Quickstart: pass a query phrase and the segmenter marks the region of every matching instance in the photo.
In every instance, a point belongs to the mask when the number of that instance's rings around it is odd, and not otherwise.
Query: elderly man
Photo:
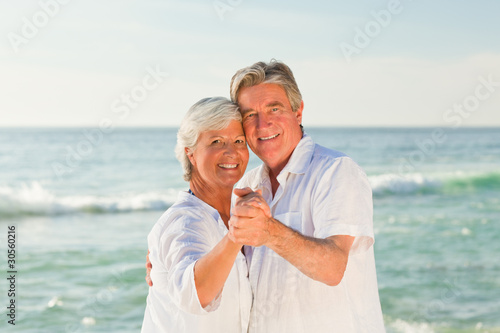
[[[315,144],[302,128],[303,101],[291,70],[283,63],[272,61],[268,64],[260,62],[240,70],[233,76],[231,83],[231,99],[239,105],[244,129],[248,145],[263,162],[261,166],[248,172],[238,184],[233,201],[234,205],[229,223],[229,237],[234,242],[248,245],[244,248],[249,270],[249,277],[254,297],[249,329],[249,333],[358,332],[376,333],[385,331],[378,293],[373,246],[374,240],[372,214],[373,210],[371,189],[365,174],[353,160],[344,154]],[[148,273],[146,280],[151,284]]]
[[[373,248],[372,193],[366,175],[354,161],[342,153],[319,146],[304,132],[301,124],[304,104],[291,70],[283,63],[272,61],[268,64],[260,62],[240,70],[233,76],[231,83],[231,99],[239,105],[248,145],[263,162],[261,166],[247,173],[239,183],[233,209],[230,221],[229,236],[234,242],[248,245],[245,249],[254,300],[251,314],[249,332],[385,332],[378,292]]]

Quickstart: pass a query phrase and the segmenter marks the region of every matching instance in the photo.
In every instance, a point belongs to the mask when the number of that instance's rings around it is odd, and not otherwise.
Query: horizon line
[[[423,128],[440,128],[454,130],[461,129],[480,129],[489,128],[493,129],[500,128],[500,124],[498,125],[473,125],[453,127],[454,126],[424,125],[373,125],[375,126],[367,125],[304,125],[304,129],[311,128],[319,129],[322,128],[355,128],[378,129],[414,128],[416,129]],[[0,129],[94,129],[99,128],[99,126],[77,125],[62,125],[46,126],[42,125],[34,126],[29,125],[15,126],[8,126],[0,125]],[[152,129],[175,128],[179,128],[180,125],[138,125],[134,126],[114,126],[112,130],[117,129]]]

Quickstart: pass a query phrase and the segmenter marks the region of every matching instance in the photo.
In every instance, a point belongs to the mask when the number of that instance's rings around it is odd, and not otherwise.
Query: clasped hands
[[[261,190],[253,191],[247,187],[242,189],[235,189],[234,192],[238,197],[233,208],[233,214],[229,221],[229,228],[228,237],[235,243],[245,245],[255,246],[256,247],[269,244],[272,239],[272,234],[271,230],[273,226],[277,221],[273,219],[268,205],[262,196]],[[153,285],[150,275],[152,265],[149,259],[149,249],[146,259],[146,280],[149,286]]]
[[[234,243],[248,245],[256,247],[268,244],[272,239],[272,229],[275,222],[271,215],[271,211],[267,203],[263,197],[261,190],[253,191],[247,187],[242,189],[235,189],[234,194],[238,196],[235,202],[229,222],[229,231],[228,236]]]

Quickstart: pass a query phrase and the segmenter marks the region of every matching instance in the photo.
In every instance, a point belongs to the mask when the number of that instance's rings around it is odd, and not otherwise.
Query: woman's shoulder
[[[160,237],[167,232],[169,233],[186,232],[190,230],[198,232],[203,232],[203,230],[211,230],[212,225],[217,225],[218,212],[200,200],[194,197],[184,196],[186,197],[179,196],[179,199],[166,211],[162,215],[158,220],[153,228]]]

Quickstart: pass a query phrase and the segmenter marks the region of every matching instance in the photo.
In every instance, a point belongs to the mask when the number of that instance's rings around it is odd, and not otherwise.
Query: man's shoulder
[[[313,156],[323,157],[331,159],[337,159],[345,157],[350,158],[348,155],[340,151],[329,148],[327,148],[319,144],[315,143]]]
[[[239,188],[246,187],[253,187],[252,184],[261,182],[262,174],[264,166],[263,164],[260,165],[246,172],[244,175],[237,184],[238,189]]]
[[[334,166],[345,167],[354,167],[359,168],[358,164],[348,155],[340,151],[324,147],[318,144],[315,144],[314,151],[312,159],[313,164],[318,164],[322,167]]]
[[[336,175],[350,174],[354,174],[359,176],[366,177],[364,170],[359,165],[359,164],[348,155],[342,152],[322,146],[316,143],[311,163],[311,172],[319,172],[327,174],[332,172]]]

